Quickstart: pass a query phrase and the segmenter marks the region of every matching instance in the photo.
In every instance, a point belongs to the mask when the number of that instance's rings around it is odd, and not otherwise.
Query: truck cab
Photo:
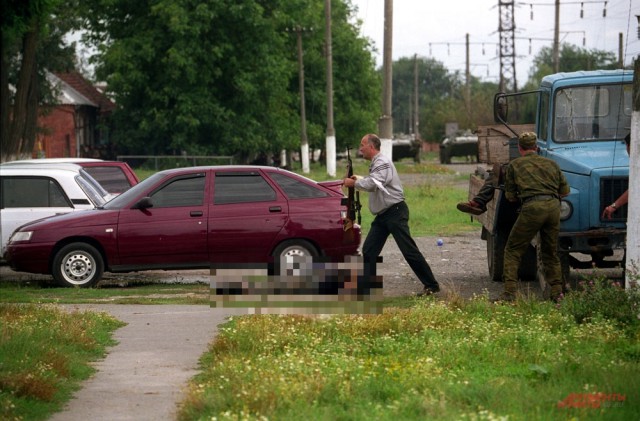
[[[497,121],[509,130],[511,139],[501,138],[503,148],[513,144],[519,132],[508,122],[506,109],[513,108],[519,97],[535,96],[535,124],[533,128],[538,138],[539,154],[557,162],[571,187],[570,194],[561,200],[561,230],[558,245],[565,284],[571,286],[569,268],[612,267],[623,265],[626,233],[627,205],[618,209],[611,220],[602,218],[603,210],[617,199],[628,188],[629,160],[624,139],[629,132],[632,110],[632,71],[615,70],[611,71],[585,71],[555,74],[544,77],[538,90],[519,94],[497,94],[494,103],[494,113]],[[483,238],[487,239],[489,257],[502,251],[489,250],[489,243],[503,249],[507,239],[494,237],[507,235],[515,219],[499,189],[494,194],[495,204],[479,219],[483,224]],[[545,292],[546,286],[534,240],[531,253],[523,259],[522,273],[528,261]],[[494,261],[492,277],[496,281],[503,268],[495,266],[500,262]],[[516,156],[507,152],[501,154],[503,165]],[[536,266],[530,263],[535,256]]]

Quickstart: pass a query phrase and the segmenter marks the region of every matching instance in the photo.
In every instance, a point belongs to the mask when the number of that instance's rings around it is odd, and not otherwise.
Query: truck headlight
[[[560,212],[560,220],[563,221],[567,220],[572,216],[573,212],[573,207],[571,203],[567,201],[563,200],[561,200],[560,205],[561,203]]]
[[[30,241],[31,238],[33,233],[32,231],[18,231],[13,234],[10,238],[9,242],[13,242]]]

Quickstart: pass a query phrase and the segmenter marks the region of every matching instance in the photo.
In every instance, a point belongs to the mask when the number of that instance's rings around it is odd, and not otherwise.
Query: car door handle
[[[203,212],[201,211],[191,211],[190,214],[191,217],[198,217],[203,216]]]
[[[269,212],[275,213],[276,212],[281,212],[282,210],[281,206],[273,206],[269,207]]]

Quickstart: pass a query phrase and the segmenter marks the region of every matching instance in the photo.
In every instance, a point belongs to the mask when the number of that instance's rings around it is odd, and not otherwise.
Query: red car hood
[[[95,209],[91,210],[84,210],[76,212],[72,212],[60,215],[56,215],[42,219],[30,222],[19,228],[25,230],[44,230],[60,228],[70,228],[110,224],[116,224],[118,219],[119,210],[114,210]]]

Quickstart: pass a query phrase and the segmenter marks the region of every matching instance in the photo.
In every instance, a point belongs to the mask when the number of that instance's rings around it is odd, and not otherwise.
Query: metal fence
[[[119,155],[115,158],[119,161],[127,162],[131,166],[137,168],[143,168],[152,169],[156,171],[173,168],[192,166],[215,165],[233,165],[233,156],[204,156],[182,155]]]

